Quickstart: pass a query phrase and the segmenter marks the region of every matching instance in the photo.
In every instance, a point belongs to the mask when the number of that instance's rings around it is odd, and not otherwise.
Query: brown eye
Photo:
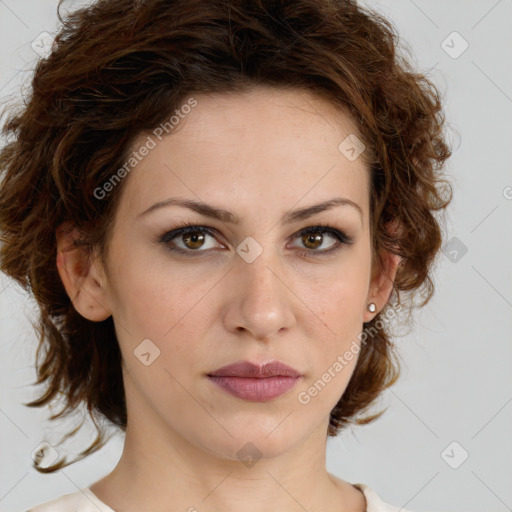
[[[197,255],[208,252],[208,249],[215,248],[215,243],[217,243],[217,248],[220,244],[216,240],[212,231],[202,226],[190,225],[167,232],[159,238],[159,242],[165,245],[169,250],[183,254]]]
[[[183,242],[187,248],[192,249],[197,249],[201,248],[204,243],[205,239],[205,234],[199,231],[195,232],[187,233],[182,236]]]
[[[217,240],[213,231],[207,227],[188,224],[181,228],[170,231],[161,236],[158,241],[164,245],[171,251],[181,254],[194,256],[198,256],[204,253],[210,253],[209,249],[222,248],[222,244]],[[320,225],[306,228],[292,238],[299,239],[302,245],[299,249],[307,249],[300,251],[303,255],[322,255],[330,253],[342,248],[343,245],[349,245],[353,243],[353,239],[337,229]],[[327,248],[322,246],[329,238],[333,241]],[[208,238],[212,240],[208,244]]]
[[[313,234],[303,234],[302,237],[302,241],[307,248],[310,249],[317,249],[322,244],[323,240],[323,234],[311,235]]]
[[[355,242],[353,239],[337,229],[324,225],[320,225],[307,228],[301,231],[298,235],[300,238],[301,248],[305,247],[306,251],[302,251],[302,255],[320,255],[327,254],[342,248],[343,245],[349,245]],[[329,238],[334,241],[326,247],[319,249]]]

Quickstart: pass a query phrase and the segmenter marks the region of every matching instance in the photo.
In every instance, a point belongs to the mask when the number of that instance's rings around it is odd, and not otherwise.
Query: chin
[[[233,461],[240,461],[250,467],[263,458],[273,458],[281,455],[294,447],[301,439],[299,433],[293,430],[283,428],[283,424],[274,421],[266,423],[266,427],[259,429],[253,425],[244,429],[242,424],[231,424],[221,423],[231,435],[219,427],[214,435],[203,441],[201,448],[214,456]]]

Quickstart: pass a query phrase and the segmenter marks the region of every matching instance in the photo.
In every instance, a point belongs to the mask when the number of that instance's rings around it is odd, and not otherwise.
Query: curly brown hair
[[[0,197],[1,269],[34,296],[40,309],[38,324],[39,345],[36,356],[37,384],[47,383],[44,394],[25,406],[42,407],[62,393],[65,405],[51,420],[70,414],[78,405],[85,405],[97,429],[97,439],[72,462],[62,461],[38,471],[51,473],[84,457],[105,445],[105,431],[96,421],[105,419],[125,431],[127,414],[120,353],[112,317],[98,323],[85,319],[75,309],[64,288],[56,266],[56,228],[67,221],[78,227],[83,235],[79,243],[92,251],[96,246],[104,257],[119,197],[126,179],[99,201],[94,192],[122,166],[135,137],[162,124],[190,93],[242,92],[257,85],[308,90],[349,112],[358,126],[366,148],[365,155],[371,177],[371,229],[374,268],[383,266],[385,250],[401,257],[391,296],[401,305],[405,295],[411,308],[418,293],[426,304],[433,294],[432,268],[442,240],[440,223],[434,214],[448,206],[453,193],[449,181],[440,173],[451,152],[443,133],[444,118],[440,92],[426,76],[414,72],[408,60],[398,52],[399,36],[388,20],[351,0],[101,0],[68,15],[55,39],[51,54],[37,64],[29,97],[21,110],[11,112],[2,129],[8,141],[0,153]],[[380,416],[384,411],[361,417],[380,394],[397,380],[401,368],[387,329],[382,326],[381,316],[390,303],[364,327],[374,327],[371,342],[362,343],[357,365],[344,394],[330,414],[328,436],[334,436],[351,423],[366,424]],[[392,222],[401,229],[390,229]]]

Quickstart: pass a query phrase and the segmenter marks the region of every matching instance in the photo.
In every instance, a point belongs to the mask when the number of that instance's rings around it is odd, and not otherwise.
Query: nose
[[[229,274],[229,280],[226,284],[226,296],[227,300],[224,312],[224,320],[225,326],[231,333],[245,333],[252,338],[267,341],[274,335],[290,328],[295,323],[294,306],[298,301],[292,289],[292,283],[285,277],[278,257],[272,257],[270,249],[266,249],[250,264],[240,257],[236,260],[235,267]]]

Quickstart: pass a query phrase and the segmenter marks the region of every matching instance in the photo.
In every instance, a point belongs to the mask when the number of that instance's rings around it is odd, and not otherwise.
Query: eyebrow
[[[240,219],[236,214],[224,209],[215,207],[206,203],[189,199],[174,198],[170,198],[163,201],[157,202],[138,215],[138,217],[144,216],[151,212],[164,207],[176,205],[188,208],[204,216],[215,219],[225,223],[231,223],[236,225],[240,223]],[[363,214],[362,208],[356,203],[346,198],[338,197],[304,208],[294,210],[286,213],[282,219],[282,224],[288,224],[308,218],[316,214],[333,208],[339,206],[350,206],[358,211],[362,220]]]

